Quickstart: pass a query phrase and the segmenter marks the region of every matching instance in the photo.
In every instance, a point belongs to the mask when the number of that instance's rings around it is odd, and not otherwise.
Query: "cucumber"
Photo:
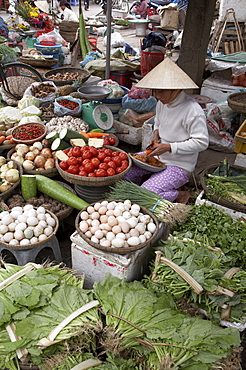
[[[67,189],[53,180],[45,176],[41,175],[35,175],[37,184],[37,189],[41,192],[53,198],[62,202],[67,205],[72,207],[78,210],[80,210],[88,206],[89,204],[79,197],[71,192]]]
[[[37,188],[36,179],[35,175],[22,175],[21,178],[21,189],[22,195],[25,201],[33,197],[36,197],[37,193]]]
[[[70,144],[63,140],[59,138],[57,138],[52,142],[51,146],[51,150],[53,151],[62,150],[70,147]]]
[[[50,133],[46,135],[46,139],[51,143],[57,138],[59,137],[59,133],[55,131],[54,131],[50,132]]]
[[[59,137],[61,137],[59,138],[68,142],[72,139],[79,138],[84,140],[86,144],[88,141],[88,139],[84,136],[78,132],[67,128],[63,128],[60,132]]]

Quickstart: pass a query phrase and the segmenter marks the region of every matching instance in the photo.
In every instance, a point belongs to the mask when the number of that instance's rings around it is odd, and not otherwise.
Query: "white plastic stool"
[[[4,246],[0,245],[0,253],[2,253],[2,251],[6,250],[11,253],[16,258],[17,262],[18,265],[22,266],[29,262],[35,262],[37,256],[40,251],[45,248],[49,248],[52,249],[55,259],[58,263],[62,262],[62,258],[58,241],[56,237],[57,236],[52,237],[48,242],[44,244],[30,249],[22,250],[18,250],[10,249]]]

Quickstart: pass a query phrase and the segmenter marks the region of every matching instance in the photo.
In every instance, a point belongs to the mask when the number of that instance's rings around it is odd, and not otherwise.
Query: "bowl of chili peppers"
[[[14,141],[18,143],[32,144],[33,143],[42,140],[45,136],[47,132],[47,128],[44,124],[40,123],[27,123],[25,124],[19,125],[15,127],[12,131],[12,136]]]

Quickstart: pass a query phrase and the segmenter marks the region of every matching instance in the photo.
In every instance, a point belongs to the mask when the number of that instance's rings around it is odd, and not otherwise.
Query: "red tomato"
[[[98,151],[95,147],[91,146],[93,147],[90,147],[89,151],[91,152],[93,157],[97,157],[98,155]]]
[[[91,160],[89,159],[86,159],[82,160],[82,166],[84,166],[88,163],[91,163]]]
[[[99,152],[97,157],[100,162],[103,162],[106,156],[108,156],[103,152],[101,151]]]
[[[96,174],[93,172],[89,173],[88,172],[88,177],[96,177]]]
[[[69,166],[67,162],[68,161],[61,161],[59,164],[60,168],[65,171],[66,170],[67,170]]]
[[[70,148],[67,153],[66,153],[68,157],[72,157],[73,156],[73,152],[72,149],[74,148]]]
[[[130,163],[126,160],[123,160],[122,163],[121,167],[125,169],[128,168],[129,164]]]
[[[79,166],[74,165],[70,165],[67,170],[68,173],[73,174],[78,174],[79,172]]]
[[[104,140],[103,144],[106,145],[110,145],[110,142],[108,138],[104,138]]]
[[[72,156],[67,160],[68,165],[71,166],[76,166],[78,163],[76,157]]]
[[[119,156],[119,152],[115,151],[113,152],[112,153],[112,157],[114,157]]]
[[[63,151],[66,155],[68,153],[69,149],[64,149]]]
[[[72,152],[74,157],[80,157],[81,153],[80,147],[74,147],[73,149],[72,147]]]
[[[99,165],[99,169],[107,170],[109,167],[107,163],[100,163]]]
[[[80,176],[82,176],[87,177],[88,175],[86,171],[82,170],[80,170],[78,174]]]
[[[79,156],[80,157],[76,157],[78,165],[81,165],[82,164],[83,158]]]
[[[92,157],[91,162],[95,168],[98,168],[100,164],[100,160],[97,158],[93,158]]]
[[[110,168],[114,168],[115,170],[116,166],[116,165],[114,161],[110,161],[107,163]]]
[[[89,151],[91,150],[85,150],[82,155],[82,158],[85,159],[91,159],[93,156],[91,152]]]
[[[122,173],[125,169],[122,167],[117,167],[116,170],[117,175],[118,174]]]
[[[122,165],[122,161],[120,157],[118,156],[114,157],[113,158],[113,162],[115,162],[116,166],[119,167]]]
[[[108,176],[112,176],[116,174],[115,170],[112,168],[108,168],[107,171],[106,170]]]
[[[113,137],[109,137],[108,141],[109,139],[109,142],[110,145],[115,145],[116,143],[116,139]]]
[[[111,157],[112,155],[112,150],[107,148],[105,148],[104,152],[106,155]]]
[[[106,177],[107,176],[107,172],[105,170],[101,169],[96,169],[95,172],[96,177]]]
[[[85,163],[84,170],[88,173],[90,173],[94,171],[94,167],[92,163],[87,163],[86,165]]]
[[[126,153],[122,152],[121,153],[120,151],[119,156],[122,160],[128,160],[128,155]]]
[[[108,156],[106,156],[103,161],[104,163],[108,163],[108,162],[112,161],[112,157]]]

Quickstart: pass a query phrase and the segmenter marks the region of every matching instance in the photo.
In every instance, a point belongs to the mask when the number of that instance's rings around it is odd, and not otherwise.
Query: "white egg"
[[[3,237],[4,241],[8,243],[14,238],[14,234],[12,232],[9,232],[5,233]]]
[[[106,206],[101,206],[98,211],[100,215],[105,215],[108,210]]]
[[[14,220],[18,218],[17,217],[21,214],[23,213],[19,211],[14,211],[12,210],[10,214],[13,218]]]
[[[90,226],[90,230],[93,235],[94,235],[97,230],[101,230],[96,226],[92,226],[91,228]]]
[[[53,232],[53,228],[49,226],[44,229],[44,233],[46,236],[50,236]]]
[[[45,214],[46,212],[45,208],[41,206],[39,206],[36,211],[37,211],[38,215],[40,213]]]
[[[107,207],[107,206],[109,202],[105,200],[101,202],[101,206],[103,206]]]
[[[94,235],[95,235],[96,238],[100,240],[101,239],[105,236],[104,235],[102,231],[103,230],[97,229]]]
[[[111,242],[110,241],[105,239],[101,239],[100,241],[100,245],[104,247],[111,247]]]
[[[112,230],[112,228],[107,222],[105,225],[105,230],[110,231]]]
[[[0,225],[0,234],[4,234],[8,232],[9,230],[7,225],[2,225],[4,224]]]
[[[116,219],[117,217],[118,223],[126,222],[126,219],[122,216],[117,216]]]
[[[112,232],[115,234],[117,234],[121,232],[122,230],[120,226],[121,225],[116,225],[112,227]]]
[[[100,222],[103,223],[107,223],[108,219],[108,216],[104,215],[101,215],[100,218]]]
[[[90,230],[89,229],[86,233],[85,231],[85,236],[90,239],[92,236],[92,234]]]
[[[45,234],[41,234],[38,238],[39,242],[41,242],[47,240],[47,236]]]
[[[110,241],[113,241],[111,240],[115,239],[115,234],[112,232],[108,232],[106,236],[106,239]]]
[[[125,240],[126,239],[126,235],[123,233],[118,233],[116,236],[116,238],[119,238]]]
[[[138,218],[139,220],[139,221],[145,224],[149,224],[147,223],[151,222],[151,217],[148,215],[142,215]]]
[[[9,245],[15,245],[15,246],[19,245],[19,241],[15,239],[12,239],[9,243]]]
[[[82,211],[80,215],[80,217],[82,220],[86,220],[90,217],[89,216],[88,212],[84,211]]]
[[[92,219],[88,218],[86,221],[89,226],[91,226],[92,222]]]
[[[47,227],[47,222],[44,220],[40,220],[38,224],[39,225],[43,228]]]
[[[129,211],[124,211],[126,212],[123,212],[122,216],[127,220],[128,219],[132,216],[131,215]]]
[[[118,248],[122,248],[124,246],[125,242],[124,240],[119,238],[114,238],[116,239],[113,239],[111,243],[112,247]]]
[[[147,239],[146,238],[145,236],[141,234],[140,236],[139,234],[139,238],[141,243],[145,243]]]
[[[21,230],[16,230],[14,233],[14,237],[15,239],[20,241],[21,240],[24,238],[24,232]]]
[[[99,227],[100,223],[98,219],[93,219],[91,225],[91,226],[95,226]]]
[[[113,213],[114,211],[114,215],[115,217],[122,216],[122,212],[123,213],[121,209],[117,206],[114,210]]]
[[[107,211],[106,214],[109,218],[109,216],[114,216],[114,210],[111,210],[111,209]]]
[[[23,212],[23,208],[19,206],[16,206],[12,208],[11,212],[16,212],[14,211],[21,213]]]
[[[91,219],[99,219],[100,215],[99,212],[93,212],[91,215]]]
[[[2,211],[4,212],[0,212],[0,219],[1,221],[3,217],[10,214],[9,213],[8,211]]]
[[[132,218],[128,218],[126,221],[130,226],[131,228],[135,228],[135,227],[138,223],[138,219],[135,217],[130,217]]]
[[[140,234],[144,234],[144,233],[146,230],[146,225],[143,223],[138,223],[135,228],[136,229],[138,230]]]
[[[94,210],[98,211],[101,206],[101,204],[102,203],[98,202],[94,204]]]
[[[17,218],[18,222],[23,223],[23,222],[26,223],[27,219],[27,215],[23,214],[20,214]]]
[[[93,206],[88,206],[87,209],[88,214],[92,214],[95,210]]]
[[[133,205],[132,203],[131,210],[133,210],[134,209],[139,211],[140,213],[140,209],[141,209],[139,205],[134,203]]]
[[[40,220],[46,220],[46,215],[43,213],[38,213],[37,217],[39,221]]]
[[[131,209],[130,212],[132,216],[138,217],[139,215],[139,211],[136,209]]]
[[[152,222],[151,222],[147,224],[147,230],[151,232],[153,234],[154,233],[156,229],[156,225]]]
[[[30,217],[36,217],[37,215],[37,211],[35,209],[32,209],[28,210],[27,216]]]
[[[36,226],[38,224],[39,220],[35,217],[28,217],[26,221],[29,226]]]
[[[110,210],[114,210],[115,208],[115,206],[113,202],[109,202],[107,206],[107,209]]]
[[[125,208],[129,210],[130,209],[132,204],[130,200],[125,200],[124,203]]]
[[[104,236],[106,237],[106,234],[107,236],[108,231],[104,229],[105,230],[102,230]]]
[[[98,237],[97,239],[94,234],[91,238],[91,241],[97,244],[99,243]]]
[[[39,241],[37,237],[36,238],[35,236],[31,238],[30,241],[31,244],[37,243]]]
[[[27,228],[27,224],[25,222],[21,222],[16,225],[16,229],[14,230],[22,230],[22,231],[26,229]]]
[[[45,229],[39,224],[38,225],[34,227],[33,233],[35,237],[39,237],[42,233],[43,235],[43,231]]]
[[[29,227],[25,230],[24,231],[24,237],[28,239],[31,239],[33,237],[34,231]]]
[[[30,244],[30,240],[25,238],[20,241],[20,245],[29,245]]]
[[[33,205],[29,204],[26,204],[23,208],[24,211],[28,211],[34,208]]]
[[[13,217],[9,214],[6,214],[2,219],[2,224],[7,225],[8,225],[14,221]]]
[[[148,231],[147,230],[144,234],[144,236],[145,236],[147,240],[151,238],[152,237],[152,233]]]
[[[133,236],[134,237],[130,237],[127,241],[128,245],[131,246],[136,246],[140,244],[140,240],[139,237]]]
[[[54,227],[55,227],[56,223],[56,220],[52,217],[47,217],[46,221],[49,226]]]
[[[108,225],[112,227],[118,224],[118,220],[113,216],[109,216],[108,219]]]
[[[79,224],[79,229],[83,232],[81,233],[86,233],[88,231],[89,227],[86,221],[81,221]]]
[[[131,229],[129,233],[130,233],[130,237],[139,237],[139,235],[140,235],[138,230],[134,228],[135,229]]]

